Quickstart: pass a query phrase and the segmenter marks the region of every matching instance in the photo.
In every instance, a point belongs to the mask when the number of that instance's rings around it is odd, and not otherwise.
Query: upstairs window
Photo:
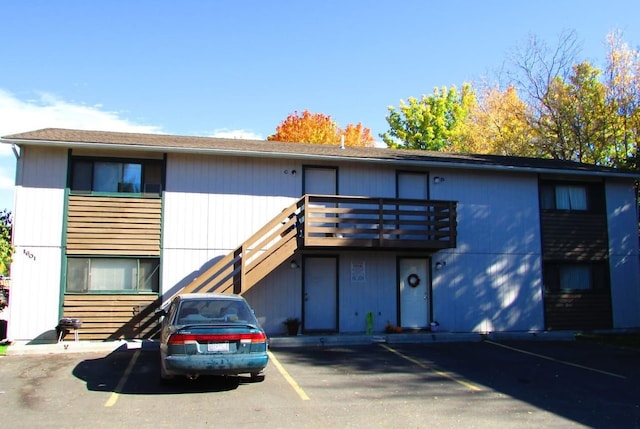
[[[160,194],[162,187],[162,162],[157,160],[103,160],[80,158],[73,158],[71,162],[71,169],[70,188],[72,192],[130,193],[149,193]]]
[[[540,202],[542,210],[572,211],[587,212],[604,212],[604,193],[602,183],[591,183],[585,184],[566,182],[568,183],[540,182]]]

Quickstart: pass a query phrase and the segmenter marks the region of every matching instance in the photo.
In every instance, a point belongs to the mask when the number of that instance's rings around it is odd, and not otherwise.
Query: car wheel
[[[252,383],[253,382],[260,382],[264,381],[265,377],[265,376],[264,372],[260,371],[262,372],[254,372],[250,374]]]

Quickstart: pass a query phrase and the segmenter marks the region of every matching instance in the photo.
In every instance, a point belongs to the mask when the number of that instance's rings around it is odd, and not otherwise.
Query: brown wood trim
[[[92,255],[127,255],[160,256],[161,226],[161,216],[162,200],[158,198],[112,197],[105,197],[70,195],[68,203],[66,239],[67,255],[79,255],[83,254]]]
[[[606,215],[580,212],[542,212],[541,217],[542,249],[544,260],[581,260],[602,261],[608,259],[608,239]]]
[[[546,329],[553,330],[579,330],[610,329],[612,326],[612,321],[611,298],[609,293],[601,292],[585,291],[587,292],[557,292],[555,293],[547,292],[544,297]]]
[[[128,339],[137,338],[152,338],[158,331],[157,316],[154,311],[161,305],[161,298],[155,295],[113,295],[107,294],[93,295],[89,294],[81,295],[75,295],[65,294],[63,304],[63,317],[74,318],[79,318],[82,323],[79,331],[80,338],[84,340],[114,340],[124,338]]]

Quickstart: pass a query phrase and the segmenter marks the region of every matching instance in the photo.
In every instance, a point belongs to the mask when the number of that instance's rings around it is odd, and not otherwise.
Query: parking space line
[[[117,402],[119,395],[123,388],[130,375],[137,360],[142,350],[138,349],[134,354],[121,378],[120,379],[116,387],[105,404],[104,407],[112,407]]]
[[[273,354],[271,351],[268,351],[268,355],[270,360],[276,367],[286,380],[296,392],[302,400],[308,400],[310,399],[304,391],[290,375]]]
[[[561,360],[551,357],[527,351],[489,340],[485,340],[485,342],[493,345],[521,353],[533,356],[561,364],[578,368],[614,377],[622,379],[626,379],[628,377],[617,374],[585,366],[571,362]]]
[[[385,344],[378,344],[383,348],[412,363],[417,365],[422,368],[432,371],[438,375],[451,380],[473,391],[482,391],[482,389],[475,385],[460,378],[454,376],[449,373],[427,365],[411,357],[404,354]]]

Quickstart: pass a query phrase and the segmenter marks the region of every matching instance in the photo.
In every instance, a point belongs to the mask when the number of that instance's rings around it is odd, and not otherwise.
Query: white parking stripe
[[[547,356],[539,354],[516,348],[509,346],[489,340],[485,340],[486,343],[490,344],[504,348],[521,353],[533,356],[565,365],[574,367],[610,376],[615,377],[622,379],[626,379],[628,377],[617,374],[589,367],[566,361],[561,360]]]

